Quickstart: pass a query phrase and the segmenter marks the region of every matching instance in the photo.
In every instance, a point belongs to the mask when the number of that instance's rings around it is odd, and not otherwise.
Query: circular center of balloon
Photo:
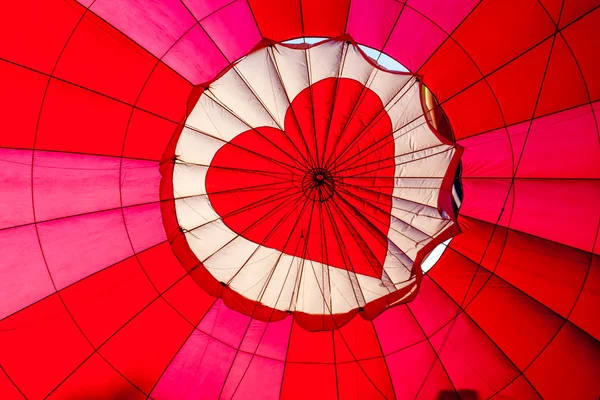
[[[331,172],[326,169],[320,168],[315,168],[308,171],[303,178],[302,187],[303,193],[309,200],[321,202],[329,200],[335,194],[335,179]]]
[[[301,320],[325,326],[325,316],[339,324],[357,312],[370,319],[389,306],[412,299],[418,290],[421,273],[419,263],[436,245],[447,238],[453,224],[450,196],[457,156],[456,147],[435,132],[422,105],[422,87],[414,74],[383,71],[366,59],[360,49],[347,42],[328,41],[308,48],[274,45],[254,52],[232,66],[203,90],[175,143],[169,186],[174,198],[173,208],[163,207],[167,228],[179,233],[172,247],[194,280],[210,293],[223,297],[229,306],[262,319],[272,319],[291,311]]]

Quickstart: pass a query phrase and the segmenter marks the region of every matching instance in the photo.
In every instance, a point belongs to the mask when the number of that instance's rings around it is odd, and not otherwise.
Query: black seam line
[[[289,171],[293,174],[293,170],[304,172],[302,169],[271,157],[269,157],[261,153],[256,152],[245,147],[243,147],[233,142],[229,142],[224,139],[208,134],[190,126],[185,126],[189,131],[198,135],[202,135],[221,142],[225,144],[249,153],[260,158],[270,162]],[[180,158],[176,154],[176,159],[181,161],[183,163],[188,163],[188,162]],[[276,147],[273,143],[265,139],[267,142]],[[282,152],[278,146],[277,148],[278,151]],[[255,129],[251,129],[249,130],[256,131]],[[260,136],[264,138],[260,133]],[[168,162],[172,160],[168,160]]]
[[[219,215],[214,219],[188,229],[184,229],[185,233],[193,233],[193,231],[211,224],[217,221],[222,220],[224,224],[226,219],[247,212],[255,208],[277,202],[282,202],[277,206],[280,206],[291,198],[301,197],[301,191],[299,190],[292,191],[292,188],[284,190],[275,196],[266,197],[251,203],[246,204],[242,207],[233,210],[224,215]]]
[[[411,89],[412,85],[399,97],[397,96],[399,92],[388,102],[358,134],[342,151],[342,152],[333,159],[329,165],[336,171],[339,172],[339,168],[343,165],[356,158],[371,148],[385,140],[389,140],[390,136],[391,136],[394,142],[404,136],[410,133],[421,126],[426,125],[426,120],[410,128],[404,132],[402,132],[405,128],[419,120],[419,119],[424,116],[421,112],[411,120],[393,130],[393,120],[392,123],[392,131],[390,135],[386,134],[383,138],[378,139],[367,147],[355,154],[351,154],[346,158],[341,158],[347,156],[350,149],[354,147],[356,141],[360,139],[367,133],[371,131],[376,125],[380,121],[390,114],[387,113],[388,105],[390,109],[396,106],[405,96]],[[396,137],[399,132],[401,134]]]
[[[394,164],[395,167],[403,165],[407,165],[412,163],[439,156],[449,152],[455,151],[457,149],[453,146],[451,147],[443,145],[439,145],[431,148],[423,149],[424,150],[432,149],[438,147],[444,147],[444,150],[439,152],[426,155],[417,159],[401,162]],[[403,156],[408,154],[403,155],[390,157],[379,159],[381,160],[373,161],[361,165],[357,165],[347,168],[341,171],[346,171],[359,168],[365,167],[369,165],[375,164],[379,164],[383,161],[392,161]],[[358,176],[378,171],[390,167],[385,165],[384,167],[380,167],[370,170],[364,171],[356,175]],[[345,178],[348,179],[353,179],[352,175]]]
[[[323,167],[325,166],[325,155],[327,151],[327,146],[330,133],[331,129],[331,123],[336,103],[337,95],[339,91],[339,84],[342,73],[344,69],[345,64],[349,46],[347,43],[342,43],[340,47],[340,53],[341,59],[339,64],[338,71],[335,77],[335,85],[334,94],[332,99],[331,108],[327,122],[327,127],[325,131],[325,140],[324,142],[322,156],[320,165]]]
[[[393,164],[394,166],[405,165],[442,154],[447,152],[456,150],[456,145],[451,146],[443,144],[438,144],[411,152],[400,154],[394,154],[394,156],[382,158],[376,161],[371,161],[360,164],[356,164],[361,161],[365,161],[365,158],[378,151],[382,148],[377,148],[350,164],[347,164],[345,168],[335,172],[339,175],[344,172],[359,169],[374,164],[380,163],[383,161],[396,161],[396,159],[400,159],[406,156],[415,155],[422,152],[424,153],[428,150],[440,148],[444,150],[439,152],[430,154],[426,154],[417,158],[395,163]],[[351,175],[342,175],[342,177],[349,179],[359,176],[377,171],[388,167],[386,166],[364,171]],[[396,139],[392,139],[392,142],[384,143],[382,147],[389,145],[395,144]],[[438,178],[433,176],[427,178]],[[410,175],[404,178],[411,178]]]
[[[452,99],[480,82],[484,81],[484,80],[508,65],[512,62],[520,58],[544,43],[558,34],[562,35],[562,31],[568,28],[578,21],[594,11],[600,6],[596,6],[596,7],[583,14],[568,24],[564,26],[527,49],[521,53],[513,57],[506,62],[497,67],[486,74],[481,74],[481,78],[477,78],[477,80],[469,85],[448,97],[448,98],[438,105],[441,105]],[[459,44],[457,40],[450,35],[446,39],[434,53],[429,57],[431,58],[448,40],[452,40],[471,60],[479,71],[479,68],[470,57],[470,56],[463,47]],[[421,70],[427,63],[429,59],[418,69]],[[409,4],[408,7],[412,8]]]
[[[172,163],[175,165],[183,165],[195,167],[210,167],[216,169],[220,169],[230,171],[237,171],[250,174],[254,174],[268,176],[272,178],[279,179],[284,179],[285,182],[290,182],[294,180],[290,178],[290,174],[284,172],[270,171],[259,170],[255,170],[248,168],[242,168],[230,167],[219,165],[200,164],[200,163],[189,162],[178,159],[174,160],[169,160],[165,163]],[[282,174],[285,178],[279,176]]]
[[[392,255],[410,274],[411,270],[406,266],[402,260],[391,251],[389,249],[389,244],[390,244],[403,255],[409,259],[410,259],[402,249],[392,241],[390,240],[388,235],[379,228],[366,219],[359,210],[355,207],[347,200],[345,200],[343,195],[339,195],[340,199],[345,203],[346,203],[351,212],[354,211],[356,212],[355,218],[372,233],[374,233],[376,237],[378,232],[386,243],[379,243],[386,248],[386,254]],[[416,244],[420,243],[393,228],[390,223],[389,229],[390,229],[405,237],[410,241]],[[344,214],[338,204],[339,215],[344,215]],[[382,264],[382,273],[388,274],[387,273]],[[381,282],[385,285],[382,274]],[[347,218],[348,224],[353,226]],[[357,232],[358,236],[362,239],[362,236]],[[365,242],[365,247],[370,248]],[[398,283],[391,282],[395,285]],[[432,238],[428,235],[427,235],[430,239]]]
[[[365,148],[353,154],[349,154],[350,149],[354,148],[356,140],[363,137],[376,126],[371,124],[377,119],[376,123],[382,120],[387,114],[386,108],[382,109],[378,114],[359,134],[333,161],[332,167],[337,173],[348,170],[348,166],[352,166],[366,157],[388,144],[390,140],[393,144],[399,139],[411,133],[417,129],[427,124],[424,114],[419,114],[414,118],[391,132],[391,134],[386,134],[369,145]],[[423,117],[423,122],[418,123],[411,127],[405,130],[410,125],[417,122]],[[395,102],[390,108],[391,109],[399,102]],[[397,100],[400,100],[405,96],[403,95]],[[436,147],[444,144],[440,142]],[[340,169],[343,165],[346,168]],[[365,154],[368,150],[370,151]]]
[[[374,81],[378,73],[385,74],[390,73],[374,67],[370,75],[365,84],[362,88],[358,98],[351,111],[351,113],[348,117],[324,165],[328,168],[338,169],[336,163],[354,144],[358,140],[378,122],[387,115],[387,108],[391,109],[403,99],[411,90],[411,89],[418,81],[411,75],[402,86],[398,88],[394,96],[385,104],[382,103],[382,107],[371,119],[345,147],[339,155],[335,155],[337,147],[345,133],[359,106],[362,102],[368,89],[371,90],[370,86]]]
[[[385,398],[386,397],[379,388],[373,381],[363,368],[359,361],[354,355],[350,347],[346,341],[341,331],[339,331],[339,326],[334,322],[336,321],[332,319],[334,323],[338,329],[338,332],[348,351],[352,357],[354,362],[356,362],[356,366],[358,366],[365,376],[377,391]],[[314,270],[314,266],[312,266],[312,261],[311,264],[313,270],[313,274],[315,274],[315,279],[317,278]],[[335,349],[335,336],[334,338],[333,348]],[[306,241],[307,244],[305,250],[307,249],[308,245],[308,241]],[[333,316],[331,309],[330,311],[330,315]],[[306,261],[306,256],[302,258]],[[313,212],[314,210],[314,202],[313,204]],[[320,289],[320,285],[316,285],[319,287]],[[311,220],[312,222],[312,215]],[[360,291],[360,284],[359,289]],[[361,293],[362,296],[362,290]],[[364,295],[363,298],[364,301]],[[317,281],[318,283],[318,278]],[[351,285],[352,287],[352,282]]]
[[[282,88],[287,100],[289,106],[287,111],[291,111],[291,114],[296,122],[300,136],[301,140],[304,145],[306,153],[306,157],[303,157],[307,163],[310,168],[315,168],[316,163],[311,156],[311,152],[304,136],[301,131],[301,125],[294,108],[292,105],[293,100],[290,97],[280,70],[279,65],[276,59],[275,52],[276,48],[273,46],[267,47],[267,54],[270,62],[274,69],[278,81],[281,88]],[[302,153],[298,148],[297,150],[301,155]],[[279,53],[279,50],[276,51]]]
[[[231,397],[232,399],[237,392],[254,358],[266,331],[268,327],[268,325],[271,321],[269,320],[266,325],[264,330],[259,339],[254,351],[251,356],[251,358],[246,367]],[[285,286],[285,282],[286,281],[292,266],[295,256],[294,256],[290,265],[286,279],[284,283],[275,303],[276,306],[278,302]],[[269,278],[269,282],[283,255],[281,252],[274,266],[271,271],[271,275]],[[296,221],[297,224],[303,214],[308,203],[305,201],[303,206]],[[285,247],[289,242],[292,237],[294,230],[293,229],[286,241]],[[274,313],[275,308],[272,308],[271,315]],[[297,242],[296,251],[300,242],[300,241]],[[224,385],[221,391],[221,395],[224,388]],[[311,221],[312,219],[312,210],[311,212]],[[268,281],[265,287],[268,286]],[[260,298],[262,300],[262,293]],[[313,205],[313,211],[314,209],[314,203]],[[290,326],[290,330],[293,328]]]
[[[8,374],[1,364],[0,365],[0,370],[2,370],[8,379],[21,395],[24,399],[28,399],[22,391]]]
[[[64,150],[58,150],[34,148],[12,147],[0,146],[0,149],[11,150],[26,151],[30,151],[52,153],[59,153],[81,155],[99,157],[112,158],[110,159],[119,158],[123,158],[127,160],[142,161],[146,162],[159,163],[160,159],[151,159],[136,157],[132,157],[126,156],[122,157],[117,155],[104,154],[98,153],[88,153],[72,151]],[[29,163],[22,165],[30,165]],[[119,170],[116,167],[115,170]],[[9,161],[3,160],[5,162]]]
[[[32,212],[37,239],[41,255],[51,282],[58,297],[69,316],[83,337],[88,343],[93,350],[94,346],[78,324],[70,311],[67,307],[62,297],[59,293],[49,268],[41,242],[38,227],[36,223],[35,200],[33,186],[34,178],[35,152],[32,150],[31,159],[31,174],[30,172],[31,188]],[[86,8],[69,35],[57,58],[50,74],[53,75],[58,65],[63,54],[75,32],[83,20],[88,10]],[[43,108],[51,81],[51,79],[48,79],[40,105],[40,110],[38,114],[35,131],[33,139],[33,147],[34,149],[37,140]],[[128,382],[132,384],[136,389],[143,393],[140,388],[134,384],[103,357],[102,357],[107,363],[111,367]],[[51,391],[48,395],[52,393]]]
[[[396,395],[392,380],[392,375],[390,371],[386,357],[382,354],[384,354],[380,339],[375,326],[374,320],[370,321],[372,327],[373,333],[377,341],[382,359],[386,369],[389,384],[392,389],[392,392],[394,396],[393,398],[396,399]]]
[[[356,199],[356,201],[362,202],[369,205],[376,210],[384,214],[389,214],[385,211],[376,205],[381,204],[373,201],[367,200],[362,199],[348,191],[341,189],[345,192],[345,196],[350,196]],[[390,217],[391,217],[405,225],[419,232],[424,235],[429,239],[433,240],[435,237],[427,233],[395,216],[389,213]],[[390,225],[389,228],[401,235],[405,237],[416,244],[421,244],[424,240],[418,241],[414,239],[407,236],[401,232],[395,229]],[[389,237],[382,232],[379,228],[375,228],[381,232],[386,239],[386,247]],[[445,219],[438,218],[439,220],[446,221],[452,221],[449,219],[443,220]],[[351,203],[347,200],[343,200],[349,204]],[[352,207],[359,213],[359,212],[353,205]],[[417,216],[423,216],[420,214],[413,214]],[[446,222],[443,229],[448,225]],[[344,195],[339,196],[343,199]],[[436,234],[440,234],[439,230]],[[405,256],[404,252],[402,252]]]
[[[299,171],[303,171],[303,166],[298,160],[294,158],[289,154],[285,152],[278,146],[269,139],[257,128],[253,127],[236,114],[224,104],[208,89],[207,90],[212,96],[205,95],[208,98],[240,122],[245,125],[250,129],[247,130],[253,131],[272,146],[279,152],[283,154],[287,157],[293,162],[297,164],[296,166],[291,165],[280,161],[278,163],[289,167],[289,169],[295,169]],[[211,122],[217,131],[216,125],[213,121],[209,113],[201,102],[200,100],[196,105],[202,107]],[[205,134],[198,130],[193,130],[199,133]],[[232,143],[221,139],[226,143]],[[204,134],[211,137],[215,136]],[[262,158],[268,158],[263,155]]]
[[[251,358],[246,367],[231,397],[232,399],[234,397],[246,374],[262,340],[270,322],[270,319],[266,324],[262,333],[256,345],[254,352],[248,352],[251,354]],[[261,302],[264,291],[269,285],[271,277],[278,265],[284,253],[280,252],[279,256],[271,269],[269,278],[261,290],[261,294],[257,300],[253,310],[255,310]],[[268,234],[252,253],[236,273],[236,276],[241,270],[260,248],[263,247],[264,242],[271,236],[283,221],[283,218]],[[234,359],[230,366],[219,395],[221,397],[226,384],[238,354],[239,348]],[[244,333],[244,339],[252,321],[251,317]],[[286,246],[295,231],[294,230],[291,231],[286,242]],[[275,304],[275,306],[283,290],[283,285]],[[271,317],[275,311],[275,307],[271,307]],[[297,220],[298,221],[306,205],[304,201],[304,206]],[[301,199],[296,199],[295,206],[300,200]],[[232,282],[235,276],[227,283]],[[240,349],[243,342],[243,338],[240,344]]]
[[[590,259],[587,271],[583,281],[581,285],[580,290],[572,305],[570,310],[566,317],[558,316],[563,319],[563,322],[549,341],[545,345],[537,355],[531,361],[523,370],[523,372],[518,376],[523,376],[530,384],[533,387],[527,378],[526,378],[524,373],[546,349],[553,341],[562,329],[566,324],[575,308],[584,289],[588,279],[592,263],[594,258],[593,254],[593,250],[598,239],[597,233],[591,247],[592,253],[590,253]],[[555,25],[558,33],[560,34],[568,48],[575,62],[578,67],[587,91],[588,99],[591,99],[589,89],[581,68],[577,60],[561,30],[558,29],[558,28],[564,5],[564,0],[561,6],[561,10],[559,15],[559,19]],[[596,128],[599,139],[600,137],[600,131],[598,128],[598,123],[594,113],[592,113],[594,120],[596,124]],[[519,377],[517,377],[508,384],[493,395],[495,396],[511,384],[515,380]],[[504,245],[502,251],[494,268],[495,270],[499,262],[499,260],[504,250]],[[543,86],[543,81],[538,96],[538,101],[542,90]],[[600,231],[600,217],[599,219],[597,230],[597,232]],[[512,184],[514,184],[514,175],[516,175],[517,171],[514,172]],[[551,53],[548,62],[547,69],[550,62]],[[570,321],[569,321],[573,326],[578,326]],[[530,122],[529,129],[531,129],[532,122]],[[547,12],[546,8],[542,5],[543,9]],[[587,332],[583,329],[581,330],[587,334]],[[525,146],[524,142],[522,154]],[[499,221],[494,225],[497,226]],[[512,220],[512,212],[510,217]],[[537,101],[536,103],[536,109],[537,107]],[[534,386],[534,390],[537,392]],[[551,51],[552,54],[552,48]],[[534,112],[535,115],[535,109]],[[513,206],[514,209],[514,203]]]
[[[405,7],[405,4],[403,4],[393,25],[391,29],[389,34],[383,44],[382,49],[383,49],[391,37],[394,31],[394,29]],[[400,93],[411,79],[409,79],[399,90],[396,94]],[[340,134],[339,138],[340,140],[346,130],[346,124],[342,130]],[[335,154],[335,151],[339,143],[339,139],[338,141],[332,150],[331,155]],[[349,21],[351,8],[350,6],[347,18],[346,29],[347,31],[347,26]],[[331,165],[331,157],[328,157],[328,160],[326,164],[323,165]],[[354,113],[354,109],[351,114],[348,118],[347,123],[352,117]],[[375,60],[379,66],[378,60],[382,53],[381,50],[377,60]],[[374,68],[375,71],[382,71],[380,68]],[[334,165],[339,156],[333,160]],[[366,84],[363,88],[363,91],[367,86]],[[384,109],[388,106],[385,104]],[[357,135],[361,136],[362,132]],[[350,147],[349,144],[346,148]],[[362,95],[362,89],[361,91],[361,97]],[[354,107],[356,109],[356,103]],[[355,141],[353,140],[351,144]],[[376,72],[375,75],[378,73]]]
[[[315,116],[315,106],[313,94],[313,87],[311,65],[311,61],[308,48],[303,50],[305,56],[306,68],[307,71],[308,89],[310,99],[311,109],[312,123],[314,139],[315,155],[315,165],[319,168],[323,166],[319,164],[319,146],[316,127]],[[300,14],[303,28],[302,29],[304,33],[304,30],[302,12]]]
[[[1,61],[26,69],[44,76],[48,77],[49,81],[55,80],[63,83],[68,84],[91,93],[93,93],[107,99],[112,100],[118,103],[149,114],[168,122],[181,126],[182,121],[177,121],[156,113],[132,104],[120,99],[73,82],[26,66],[0,57],[0,61]],[[167,64],[161,62],[162,66]],[[154,73],[150,72],[149,77]],[[52,151],[51,149],[46,151]],[[86,152],[81,154],[87,154]]]
[[[552,45],[542,80],[533,113],[534,115],[538,105],[540,96],[543,89],[545,79],[548,68],[550,63],[555,42],[556,38],[556,33],[554,34]],[[510,195],[512,187],[513,198],[514,196],[514,177],[517,173],[519,165],[523,155],[529,132],[530,131],[532,122],[530,120],[529,127],[517,165],[514,171],[513,178],[507,195],[505,201],[505,205]],[[547,347],[553,340],[560,331],[566,322],[566,319],[563,319],[563,323],[561,327],[557,331],[553,337],[546,345],[542,350],[531,362],[525,369],[527,369],[539,356]],[[500,217],[502,216],[502,212],[501,212],[497,222],[495,223],[490,240],[486,246],[486,248],[483,253],[482,260],[485,256],[490,243],[492,238],[499,223]],[[494,269],[495,270],[506,245],[506,237],[504,243],[504,244],[495,266]],[[511,212],[508,225],[510,225],[510,221],[513,215],[512,210]],[[467,294],[473,282],[473,279],[471,283],[467,289]],[[491,274],[490,277],[484,282],[484,286],[491,278]],[[481,289],[475,293],[475,297],[480,293]],[[561,6],[561,15],[564,4],[564,0]],[[478,270],[481,263],[479,263],[476,270],[475,275]],[[575,303],[571,309],[571,313],[574,308]],[[514,209],[514,203],[513,201],[512,209]],[[592,257],[590,257],[590,262],[591,264]],[[581,294],[581,290],[579,294]],[[589,274],[589,268],[588,271]]]
[[[349,263],[347,259],[347,255],[342,247],[343,241],[340,236],[338,228],[334,221],[335,220],[333,216],[329,206],[329,202],[325,202],[327,203],[322,203],[326,211],[331,226],[333,231],[336,243],[345,266],[345,271],[348,277],[348,280],[354,296],[355,298],[357,308],[358,307],[363,306],[362,305],[358,298],[357,294],[357,290],[354,285],[353,281],[350,275],[351,272],[356,274],[353,268]],[[343,299],[351,306],[352,306],[346,298]],[[361,291],[360,293],[363,299],[365,299]],[[333,315],[332,310],[330,310],[330,314]],[[357,289],[360,291],[360,287]]]
[[[287,214],[279,220],[262,240],[260,243],[256,243],[257,247],[251,254],[249,258],[240,266],[238,270],[227,282],[228,287],[232,283],[241,271],[260,248],[265,247],[265,243],[280,227],[290,214]],[[304,204],[294,226],[295,228],[300,218],[307,203],[299,196],[290,199],[286,199],[284,202],[277,206],[282,210],[289,209],[296,209],[299,203]],[[242,233],[253,228],[253,225],[256,226],[260,225],[268,215],[274,213],[270,210],[267,214],[261,217]],[[261,289],[261,293],[259,297],[256,301],[261,302],[262,297],[264,294],[264,290],[269,284],[270,278]],[[283,248],[285,249],[296,229],[291,229],[290,233]],[[284,253],[283,251],[279,251],[279,256],[271,272],[272,273],[274,268],[276,268]]]
[[[348,217],[342,210],[341,206],[336,202],[332,202],[335,207],[336,205],[337,213],[341,218],[345,226],[351,234],[356,243],[359,247],[376,276],[378,276],[380,271],[377,271],[374,264],[379,264],[376,256],[370,246],[368,246],[362,235],[358,231],[355,226]],[[379,243],[385,251],[386,256],[389,252],[388,247],[388,237],[382,231],[369,221],[364,218],[360,212],[340,195],[339,197],[343,204],[347,204],[347,208],[352,216],[352,212],[356,212],[355,218],[363,227],[367,228],[372,235],[376,237]],[[383,283],[388,293],[392,293],[388,285],[386,285],[383,279],[383,275],[385,259],[381,266],[382,277],[377,278]],[[366,248],[370,253],[364,252]],[[353,230],[356,235],[352,234]],[[363,245],[360,245],[361,241]],[[377,235],[379,233],[381,236]]]
[[[406,308],[409,312],[417,325],[420,328],[421,332],[425,339],[421,341],[414,344],[413,345],[423,342],[426,340],[434,356],[433,360],[427,372],[423,378],[420,386],[416,393],[414,398],[415,400],[418,398],[421,391],[424,387],[435,366],[436,362],[438,362],[451,385],[455,393],[457,398],[460,399],[458,392],[446,368],[442,362],[440,356],[431,342],[430,338],[440,331],[457,318],[457,316],[453,317],[450,321],[437,331],[430,336],[427,335],[424,329],[421,324],[416,317],[411,308],[407,306]]]
[[[431,210],[436,210],[437,213],[437,208],[427,204],[417,202],[413,200],[411,200],[396,196],[392,194],[392,195],[389,196],[393,198],[391,199],[396,199],[411,203],[420,206],[427,208]],[[376,194],[381,194],[379,193],[374,191],[364,186],[357,186],[347,182],[344,182],[344,185],[349,186],[355,188],[359,190],[363,190],[372,192]],[[403,211],[409,212],[408,210],[404,210],[397,207],[392,207],[394,208]]]
[[[260,104],[265,111],[281,131],[285,133],[285,126],[282,127],[277,120],[277,119],[271,112],[251,86],[247,80],[241,72],[237,67],[238,63],[232,69],[243,82],[248,89],[254,96],[255,98]],[[291,139],[286,134],[282,134],[296,150],[303,159],[306,164],[310,164],[309,160],[305,158],[301,151]],[[210,87],[207,90],[221,103],[226,104],[220,100],[212,90],[211,92]],[[283,152],[283,150],[276,146],[279,151],[293,159],[295,162],[299,162],[288,154]],[[265,50],[265,53],[270,60],[267,62],[271,62],[269,52]],[[238,116],[236,114],[237,119],[250,126]],[[227,107],[228,111],[233,114],[233,110],[231,110]],[[291,104],[288,99],[289,107],[291,107]],[[284,126],[285,124],[285,115],[284,117]]]

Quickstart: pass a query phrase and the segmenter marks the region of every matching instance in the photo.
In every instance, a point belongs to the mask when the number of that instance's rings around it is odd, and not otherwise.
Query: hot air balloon
[[[600,3],[596,0],[326,0],[25,0],[2,2],[0,10],[0,399],[596,399],[600,397],[600,131]]]

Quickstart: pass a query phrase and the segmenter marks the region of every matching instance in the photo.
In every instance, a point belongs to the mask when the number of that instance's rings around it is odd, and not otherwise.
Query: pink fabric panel
[[[201,22],[202,26],[221,50],[227,59],[232,62],[247,54],[261,39],[259,31],[251,12],[250,8],[245,0],[239,0],[216,12]]]
[[[506,386],[520,373],[516,368],[473,321],[462,312],[457,318],[455,323],[447,326],[431,338],[431,342],[454,385],[457,390],[473,390],[477,392],[480,398],[489,398]]]
[[[517,174],[518,177],[584,178],[600,178],[600,147],[598,143],[598,133],[591,105],[586,105],[574,109],[565,111],[534,120],[531,126],[526,145]],[[527,123],[522,130],[524,136],[527,131]]]
[[[135,252],[138,253],[163,241],[167,240],[164,226],[162,222],[162,216],[160,208],[160,203],[153,203],[151,204],[124,208],[123,211],[127,228],[127,231]]]
[[[456,305],[428,276],[424,276],[421,285],[419,295],[408,305],[412,313],[419,324],[427,336],[431,335],[456,316],[458,309]]]
[[[146,0],[96,0],[90,10],[115,27],[158,58],[162,57],[167,51],[196,21],[184,6],[180,0],[154,0],[150,2]]]
[[[119,158],[56,152],[37,151],[34,160],[33,180],[34,190],[34,201],[36,213],[36,220],[41,221],[120,207],[119,180]]]
[[[155,202],[160,200],[159,191],[161,176],[158,162],[128,159],[122,159],[121,187],[123,206]]]
[[[355,0],[351,2],[347,31],[359,44],[363,44],[376,49],[381,50],[391,33],[399,14],[403,7],[403,4],[394,0]]]
[[[292,317],[288,317],[283,320],[269,323],[256,320],[252,320],[241,345],[240,350],[250,353],[255,353],[262,356],[285,361],[292,322]]]
[[[514,172],[513,161],[513,153],[511,145],[515,146],[508,138],[508,134],[506,129],[503,128],[484,134],[474,136],[458,141],[458,143],[465,148],[461,158],[462,166],[462,177],[489,177],[500,178],[502,177],[511,178]]]
[[[228,373],[237,351],[199,331],[195,330],[175,357],[161,378],[151,394],[152,398],[158,400],[172,400],[217,399],[225,381]]]
[[[185,5],[191,12],[197,20],[201,20],[207,16],[211,14],[227,4],[232,2],[232,0],[182,0]]]
[[[403,11],[383,51],[397,60],[411,71],[417,71],[429,57],[440,45],[448,35],[436,26],[429,20],[410,8],[406,7]]]
[[[41,244],[50,271],[58,289],[63,288],[100,270],[133,255],[129,241],[126,233],[121,210],[102,212],[41,223],[38,225]]]
[[[420,387],[435,361],[435,354],[427,340],[398,352],[396,352],[386,357],[386,361],[396,396],[397,399],[415,399]]]
[[[208,312],[198,326],[199,330],[235,348],[239,348],[241,342],[250,323],[250,317],[228,308],[221,299],[218,299]]]
[[[409,0],[409,6],[424,14],[448,33],[451,33],[463,20],[480,1],[481,0],[465,0],[456,2],[452,2],[450,7],[447,0]]]
[[[575,180],[515,180],[515,204],[510,228],[591,252],[596,234],[600,215],[600,186],[597,181]]]
[[[31,169],[32,151],[26,150],[0,149],[0,229],[30,223],[33,221],[33,217],[31,187]]]
[[[496,223],[507,196],[510,187],[511,179],[473,179],[463,178],[462,180],[464,195],[463,201],[459,213],[462,215],[468,216],[488,222]],[[513,198],[512,193],[509,197],[505,207],[505,211],[502,215],[501,222],[504,226],[508,221],[508,217],[511,213]]]
[[[266,400],[279,398],[284,368],[284,362],[283,362],[239,352],[237,355],[227,379],[222,394],[220,398],[225,399],[241,398]]]
[[[227,61],[215,45],[200,26],[196,25],[179,41],[175,45],[164,57],[163,61],[186,79],[193,84],[200,84],[211,80],[228,65]]]
[[[376,318],[373,322],[384,355],[386,355],[411,345],[425,338],[420,328],[412,315],[406,305],[400,305],[387,310]]]
[[[12,229],[0,230],[0,319],[9,315],[53,293],[54,289],[42,256],[36,232],[35,226],[30,225]]]

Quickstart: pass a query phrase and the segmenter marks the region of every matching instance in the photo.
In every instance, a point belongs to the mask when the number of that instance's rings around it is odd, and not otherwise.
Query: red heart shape
[[[212,206],[231,230],[251,241],[284,253],[373,277],[381,278],[388,247],[387,236],[389,230],[395,167],[394,158],[395,149],[391,121],[378,95],[355,80],[344,78],[329,78],[318,82],[305,89],[297,95],[286,112],[284,131],[268,127],[261,127],[243,132],[219,149],[213,158],[206,177],[206,188]]]

